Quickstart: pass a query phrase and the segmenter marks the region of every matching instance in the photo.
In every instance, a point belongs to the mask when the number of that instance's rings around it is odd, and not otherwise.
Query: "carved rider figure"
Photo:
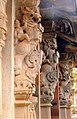
[[[23,5],[19,8],[17,16],[17,20],[15,22],[15,75],[20,75],[23,70],[24,70],[23,67],[25,61],[27,61],[23,59],[25,59],[34,52],[34,50],[37,50],[37,47],[42,38],[41,36],[42,36],[43,29],[41,25],[40,26],[39,22],[41,19],[41,18],[40,14],[35,12],[34,9],[31,9]]]
[[[57,50],[56,52],[57,47],[56,40],[56,36],[55,32],[52,31],[50,34],[44,33],[43,40],[43,44],[42,42],[43,48],[43,52],[44,50],[45,56],[46,58],[44,60],[42,64],[41,71],[41,83],[42,81],[41,88],[41,101],[44,103],[48,102],[52,103],[51,102],[54,98],[55,87],[56,87],[57,82],[58,78],[57,75],[57,71],[56,67],[58,63],[58,61],[59,55]]]

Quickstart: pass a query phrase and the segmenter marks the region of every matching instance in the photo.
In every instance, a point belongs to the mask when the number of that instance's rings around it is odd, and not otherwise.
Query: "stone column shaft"
[[[2,60],[0,55],[0,116],[2,113]]]
[[[74,60],[73,62],[73,57],[75,57],[75,56],[71,54],[73,53],[68,53],[64,52],[65,53],[61,53],[60,66],[60,74],[61,72],[60,77],[60,107],[61,111],[60,115],[61,113],[61,118],[70,119],[71,119],[71,112],[70,114],[71,110],[71,95],[73,84],[73,80],[74,82],[72,74],[73,67],[74,65],[73,64]]]
[[[7,25],[6,27],[7,19],[6,10],[6,6],[7,0],[0,0],[0,116],[2,113],[2,51],[3,47],[5,47],[6,34],[7,30]]]
[[[46,28],[52,29],[48,32],[44,32],[43,37],[42,48],[44,55],[44,57],[41,68],[41,118],[44,119],[51,119],[51,105],[54,98],[54,94],[56,86],[57,86],[58,80],[58,67],[57,69],[58,64],[59,54],[57,50],[57,47],[56,34],[52,27],[53,25],[50,26],[50,25],[46,27],[45,24],[43,26],[45,27],[45,31],[49,30]],[[53,20],[51,24],[55,23],[53,22]]]

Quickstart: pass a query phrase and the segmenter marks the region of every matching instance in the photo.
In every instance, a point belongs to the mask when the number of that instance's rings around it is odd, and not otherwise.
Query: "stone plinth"
[[[2,51],[5,46],[6,37],[7,31],[7,20],[6,7],[7,0],[0,0],[0,117],[2,114],[2,110],[3,112],[2,105],[2,64],[3,66],[2,61],[2,55],[3,57]]]
[[[66,111],[67,109],[67,119],[71,119],[71,106],[70,106],[68,107],[67,107]]]
[[[23,118],[28,119],[29,119],[29,114],[28,111],[29,113],[29,108],[30,102],[28,101],[23,100],[25,101],[22,100],[17,100],[19,101],[15,101],[15,119],[25,119]]]
[[[61,107],[60,105],[60,119],[68,119],[67,116],[67,114],[66,105],[62,105]]]
[[[53,105],[49,104],[41,104],[41,119],[51,119],[51,106]]]
[[[35,108],[37,102],[37,98],[33,97],[32,96],[30,100],[25,100],[19,99],[21,100],[15,100],[15,119],[36,119],[36,115]]]

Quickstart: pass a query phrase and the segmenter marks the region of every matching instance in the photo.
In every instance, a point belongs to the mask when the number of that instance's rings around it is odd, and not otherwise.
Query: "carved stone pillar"
[[[42,27],[40,23],[41,17],[40,15],[38,6],[40,2],[38,1],[40,0],[25,0],[23,1],[22,1],[18,8],[16,15],[15,26],[15,114],[16,118],[20,118],[25,119],[23,118],[30,119],[36,119],[36,116],[34,104],[32,98],[34,96],[32,96],[35,91],[35,81],[36,77],[38,74],[41,67],[41,56],[42,52],[39,47],[39,43],[41,42],[42,38],[43,27]]]
[[[69,88],[68,92],[69,90],[69,97],[67,105],[67,119],[71,119],[71,111],[72,99],[71,101],[72,97],[73,95],[74,97],[74,91],[73,87],[74,83],[73,72],[74,62],[76,62],[71,59],[69,59],[69,68],[70,74],[69,79],[70,79],[67,86]]]
[[[41,70],[41,115],[42,119],[51,119],[51,107],[52,105],[51,106],[52,101],[54,98],[55,87],[56,87],[58,80],[58,72],[57,67],[59,55],[58,51],[56,51],[57,47],[56,38],[56,34],[55,32],[52,32],[48,33],[44,33],[43,36],[42,48],[44,52],[44,56],[42,65]]]
[[[6,8],[6,4],[7,0],[0,0],[0,114],[2,114],[2,50],[5,45],[6,36],[7,28],[6,23],[7,25],[7,21]]]
[[[62,59],[60,61],[60,101],[61,109],[60,107],[61,111],[61,118],[64,119],[71,119],[71,112],[69,115],[67,114],[72,111],[70,111],[71,107],[70,109],[71,103],[71,98],[70,100],[72,85],[73,87],[73,80],[72,73],[73,65],[73,61],[72,61],[70,53],[62,53],[61,56]]]
[[[69,70],[67,62],[61,61],[60,62],[60,68],[61,74],[62,78],[61,76],[62,79],[60,79],[60,118],[63,119],[67,119],[67,115],[65,114],[67,114],[66,109],[69,96],[67,93],[67,91],[65,89],[67,86],[69,79],[69,71],[68,73]]]

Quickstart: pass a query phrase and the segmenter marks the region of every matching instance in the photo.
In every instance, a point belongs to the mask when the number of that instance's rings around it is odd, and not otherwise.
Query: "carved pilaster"
[[[57,68],[58,64],[59,54],[57,50],[56,51],[57,47],[56,35],[55,30],[54,32],[52,28],[53,24],[51,27],[51,32],[49,33],[44,33],[43,37],[42,48],[44,53],[43,64],[42,62],[41,73],[41,103],[45,103],[46,104],[51,103],[54,98],[54,94],[56,85],[58,81],[58,70]]]
[[[46,24],[45,28],[45,31],[43,35],[43,41],[41,47],[43,51],[43,60],[41,68],[41,77],[40,75],[41,79],[41,115],[42,119],[45,118],[47,119],[51,119],[51,108],[52,104],[51,106],[52,101],[54,98],[54,94],[55,90],[58,80],[58,66],[59,54],[57,50],[57,45],[56,36],[57,36],[55,32],[55,25],[54,27],[55,23],[53,22],[52,21],[52,25],[47,26]],[[48,30],[49,28],[50,30],[50,31]],[[46,32],[47,31],[49,32]]]
[[[0,0],[0,115],[2,112],[2,71],[1,73],[2,67],[2,58],[1,60],[2,54],[2,49],[5,45],[6,36],[7,28],[6,23],[7,25],[7,21],[6,8],[6,4],[7,0]]]
[[[26,114],[26,118],[31,119],[35,119],[36,117],[34,118],[30,117],[31,112],[33,109],[33,116],[34,114],[34,108],[33,104],[30,99],[35,90],[35,81],[36,77],[38,74],[41,67],[41,56],[42,52],[39,47],[39,44],[42,40],[42,36],[43,28],[40,23],[41,18],[38,5],[39,5],[39,0],[24,0],[19,2],[21,2],[21,3],[18,9],[16,14],[15,27],[15,104],[17,104],[18,102],[19,105],[23,103],[25,108],[26,108],[28,109],[28,113]],[[18,116],[18,114],[16,117],[20,118],[22,117],[23,119],[23,115],[21,116],[22,115]],[[30,103],[32,103],[32,106],[30,106]],[[25,103],[27,106],[25,107]],[[31,109],[29,108],[32,107]]]
[[[69,97],[68,92],[69,94],[69,89],[66,88],[70,88],[66,85],[68,85],[69,79],[69,68],[67,62],[60,62],[60,69],[62,77],[61,76],[60,83],[60,103],[61,105],[65,105],[67,102]],[[66,95],[67,95],[67,96],[66,97]]]
[[[74,62],[73,55],[70,53],[61,53],[60,68],[60,99],[61,113],[61,118],[64,118],[65,116],[65,119],[71,119],[71,116],[68,115],[71,115],[71,93],[73,89],[72,90],[74,80],[73,79],[72,72],[73,68],[74,64],[73,66]],[[64,112],[64,116],[63,117],[62,110]]]
[[[69,102],[70,104],[70,100],[71,90],[73,86],[73,80],[74,82],[72,75],[73,66],[75,65],[73,65],[74,63],[73,64],[74,60],[71,54],[72,53],[61,53],[60,68],[60,101],[62,105],[65,104],[63,105],[68,105]]]
[[[0,55],[3,47],[5,46],[5,40],[6,40],[6,32],[7,32],[7,26],[6,25],[7,24],[7,15],[6,15],[6,2],[7,2],[7,0],[2,0],[0,1]],[[1,55],[0,56],[1,56]]]

